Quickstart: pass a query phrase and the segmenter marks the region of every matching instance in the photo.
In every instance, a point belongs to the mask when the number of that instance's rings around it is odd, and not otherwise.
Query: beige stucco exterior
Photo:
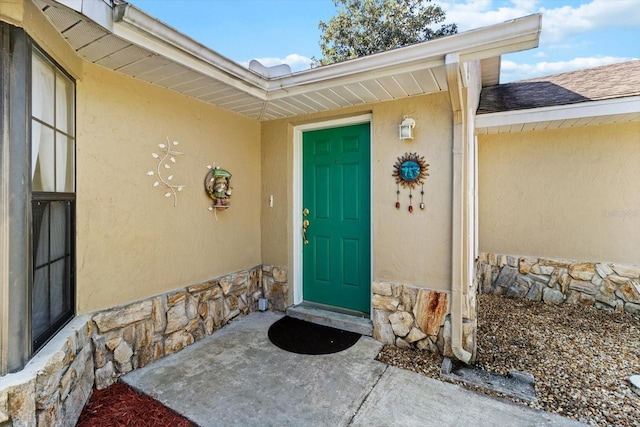
[[[372,133],[372,223],[373,252],[372,261],[373,281],[402,283],[424,288],[443,290],[450,290],[451,180],[451,109],[447,94],[443,93],[381,103],[337,112],[303,116],[291,119],[262,122],[263,194],[262,239],[263,261],[268,264],[286,265],[295,269],[292,240],[298,236],[294,229],[293,194],[294,141],[293,131],[296,126],[370,113]],[[429,176],[424,185],[426,210],[420,211],[420,188],[414,190],[414,213],[408,213],[409,191],[401,188],[400,200],[401,210],[395,208],[397,187],[392,176],[394,162],[406,152],[415,152],[424,156],[429,166]],[[416,120],[415,137],[412,142],[401,142],[398,137],[398,125],[407,114]],[[269,195],[274,195],[274,208],[268,208]]]
[[[260,264],[260,126],[257,122],[90,64],[85,64],[83,77],[77,85],[77,301],[79,312],[94,311],[203,281],[234,271]],[[157,160],[152,157],[152,152],[161,153],[158,143],[166,143],[166,137],[181,144],[175,148],[183,153],[165,174],[174,174],[173,183],[187,186],[178,196],[177,207],[173,207],[173,198],[165,198],[162,187],[152,187],[155,177],[146,175],[149,170],[156,170]],[[231,184],[234,189],[230,209],[217,213],[218,221],[208,209],[212,202],[204,191],[203,184],[208,165],[213,163],[233,173]]]
[[[82,61],[32,2],[3,2],[0,12],[3,20],[24,28],[39,46],[76,79],[76,307],[79,314],[117,306],[260,264],[260,123],[181,95]],[[174,175],[174,183],[188,186],[179,194],[177,206],[173,207],[173,198],[165,198],[161,187],[152,187],[155,178],[147,175],[148,170],[156,170],[157,160],[152,157],[152,152],[160,153],[158,144],[166,142],[166,137],[180,142],[178,149],[185,154],[176,157],[176,164],[163,176]],[[208,208],[212,204],[204,190],[203,184],[208,165],[213,163],[231,172],[234,191],[229,211],[218,212],[218,222]]]
[[[636,184],[640,181],[640,122],[622,124],[589,126],[576,128],[479,136],[479,210],[480,252],[501,253],[595,261],[606,261],[635,264],[640,261],[640,245],[636,237],[640,234],[640,193]]]
[[[77,266],[77,310],[79,314],[116,306],[263,263],[284,266],[294,272],[293,241],[293,203],[294,127],[299,125],[370,113],[372,118],[372,195],[373,281],[396,282],[424,288],[449,291],[450,287],[451,183],[451,109],[447,93],[431,95],[261,123],[82,61],[30,1],[3,4],[2,19],[25,28],[39,45],[77,80],[76,94]],[[397,158],[407,152],[418,152],[430,165],[425,188],[425,211],[419,210],[420,189],[414,190],[414,214],[408,213],[408,190],[401,189],[401,210],[395,208],[396,185],[391,175]],[[158,166],[151,154],[168,138],[179,141],[183,154],[171,168],[175,183],[187,186],[179,195],[176,208],[160,187],[151,187],[155,179],[146,173]],[[233,173],[232,209],[218,213],[218,222],[207,207],[211,204],[202,187],[207,164],[215,163]],[[416,120],[415,139],[409,143],[398,141],[398,124],[407,114]],[[273,195],[274,207],[269,207],[269,196]]]

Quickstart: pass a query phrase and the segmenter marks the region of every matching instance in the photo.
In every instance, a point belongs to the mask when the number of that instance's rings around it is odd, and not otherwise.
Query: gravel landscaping
[[[477,367],[493,373],[505,375],[512,369],[534,375],[537,402],[530,402],[469,386],[485,393],[506,398],[521,404],[559,414],[595,426],[640,426],[640,396],[631,391],[628,376],[640,374],[640,317],[622,313],[606,312],[594,308],[568,304],[552,305],[483,294],[478,296],[478,336]],[[440,376],[442,357],[423,351],[385,346],[378,356],[378,360],[391,365],[421,373],[427,376],[449,382],[457,382]]]

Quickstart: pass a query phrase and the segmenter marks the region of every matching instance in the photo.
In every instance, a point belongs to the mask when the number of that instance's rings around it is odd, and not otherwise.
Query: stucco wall
[[[263,193],[262,241],[263,263],[287,266],[292,270],[293,202],[293,126],[372,112],[372,190],[373,264],[373,281],[404,283],[419,287],[448,291],[450,287],[451,185],[451,110],[447,94],[436,94],[343,110],[333,114],[320,114],[266,122],[262,122],[262,171]],[[407,152],[415,152],[424,156],[430,167],[424,189],[426,210],[419,210],[420,189],[414,191],[414,213],[408,213],[408,190],[402,189],[400,194],[401,210],[395,209],[396,186],[392,173],[397,158]],[[407,114],[417,121],[413,143],[401,142],[398,138],[398,125]],[[274,208],[268,208],[268,197],[274,194]]]
[[[479,136],[479,223],[481,252],[573,259],[588,261],[605,261],[635,264],[640,263],[640,244],[636,238],[640,233],[640,167],[640,121],[625,124],[589,126],[580,128]]]
[[[110,307],[195,283],[260,264],[260,123],[114,72],[86,63],[82,80],[77,83],[77,304],[79,314]],[[183,153],[172,165],[173,183],[186,185],[174,207],[172,198],[165,198],[161,187],[151,187],[156,178],[147,175],[147,171],[156,169],[157,160],[152,157],[152,152],[160,153],[158,144],[165,143],[167,137],[180,143],[177,149]],[[218,222],[208,208],[212,202],[205,193],[203,184],[208,164],[214,163],[232,173],[231,185],[234,189],[230,209],[217,213]]]

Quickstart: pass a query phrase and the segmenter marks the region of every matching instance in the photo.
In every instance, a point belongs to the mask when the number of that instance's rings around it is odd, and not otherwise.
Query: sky
[[[542,31],[538,48],[518,53],[502,55],[501,82],[515,81],[604,65],[640,58],[640,0],[433,0],[445,10],[448,23],[456,23],[460,32],[495,24],[535,13],[542,13]],[[307,69],[312,57],[321,58],[319,21],[327,21],[338,12],[332,0],[128,0],[135,6],[224,56],[246,67],[251,59],[256,59],[266,66],[288,63],[294,72]]]

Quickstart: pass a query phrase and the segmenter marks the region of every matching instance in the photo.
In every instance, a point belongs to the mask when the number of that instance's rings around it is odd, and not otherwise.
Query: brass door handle
[[[305,219],[302,224],[303,228],[303,241],[304,245],[308,245],[309,243],[309,241],[307,239],[306,231],[310,224],[309,220]],[[305,214],[303,210],[303,215],[306,215],[304,216],[308,215],[308,210],[306,209],[305,208],[306,214]]]

